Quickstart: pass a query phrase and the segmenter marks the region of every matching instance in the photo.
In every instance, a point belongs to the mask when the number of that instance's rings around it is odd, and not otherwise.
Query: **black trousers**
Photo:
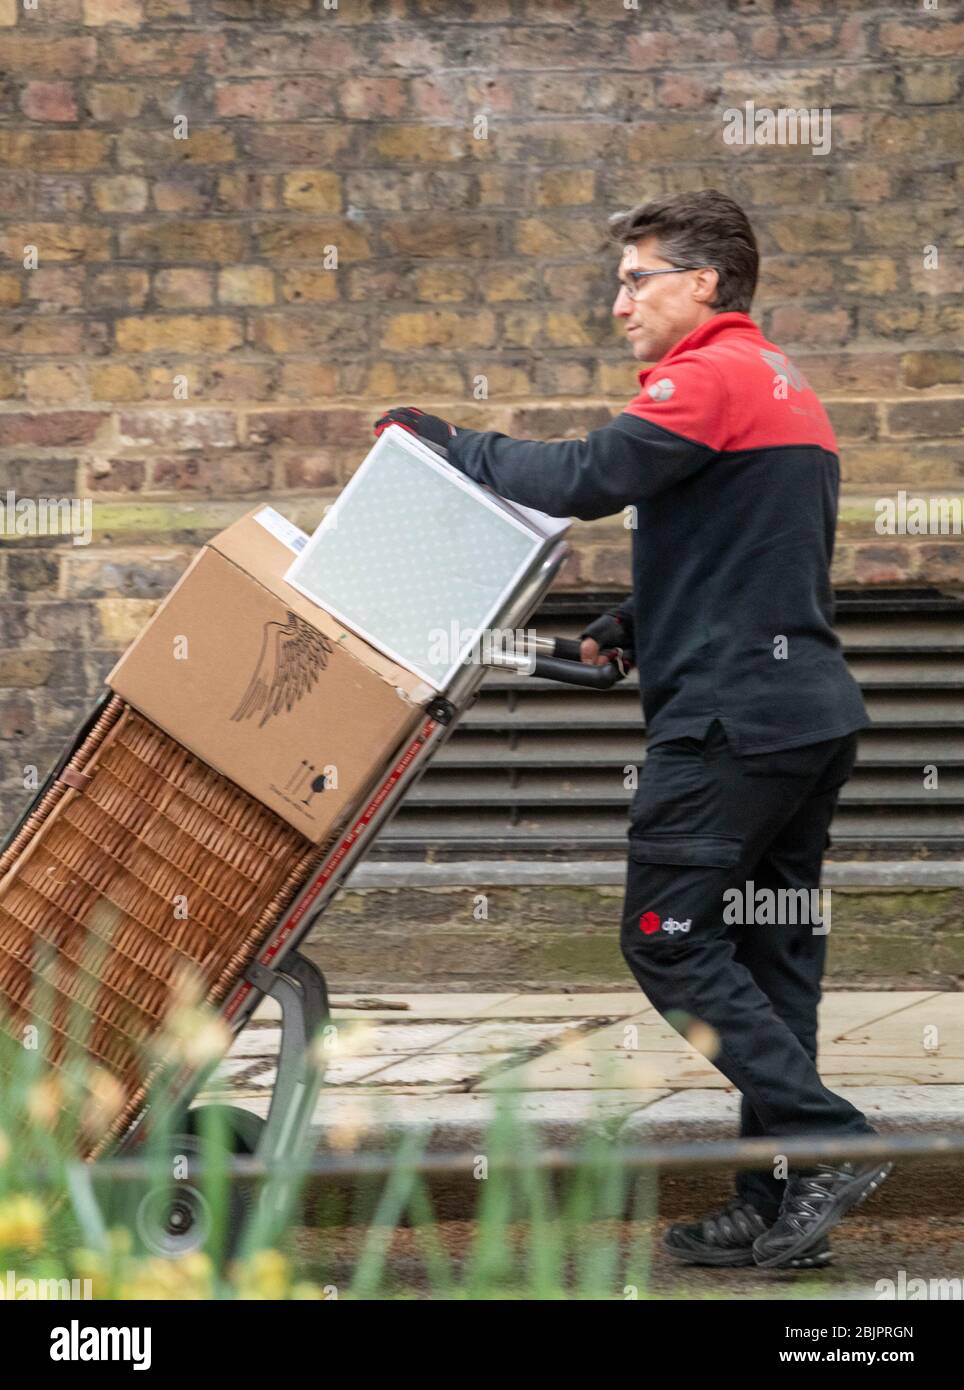
[[[834,806],[856,758],[857,734],[785,751],[737,757],[730,748],[721,723],[714,720],[704,740],[680,739],[657,745],[648,753],[632,804],[621,944],[625,959],[644,993],[660,1014],[698,1046],[742,1093],[740,1135],[773,1137],[777,1156],[780,1138],[875,1133],[862,1112],[822,1084],[816,1068],[817,1014],[828,939],[817,890]],[[785,1184],[769,1171],[738,1173],[736,1190],[769,1217],[777,1213]]]

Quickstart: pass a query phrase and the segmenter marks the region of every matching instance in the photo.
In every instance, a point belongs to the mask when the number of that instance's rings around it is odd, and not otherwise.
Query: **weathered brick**
[[[97,62],[97,42],[93,36],[73,37],[54,37],[44,31],[28,32],[28,26],[22,23],[18,26],[16,34],[0,35],[0,70],[15,73],[20,77],[35,76],[47,80],[53,72],[62,78],[83,76],[94,72]]]
[[[56,658],[53,652],[32,651],[0,653],[0,687],[27,688],[36,688],[48,683],[55,670]]]
[[[819,211],[800,211],[791,216],[783,215],[769,220],[768,231],[780,252],[811,253],[818,248],[823,252],[839,250],[849,250],[853,244],[852,218],[848,211],[828,209]]]
[[[64,552],[61,561],[63,591],[66,597],[84,599],[115,596],[119,597],[161,599],[171,589],[195,554],[189,547],[165,547],[161,552],[147,546],[129,547],[113,544],[105,549],[95,546],[76,548]],[[34,653],[38,657],[48,654]]]
[[[22,130],[0,129],[0,165],[12,167],[21,166],[30,169],[40,169],[47,173],[62,171],[88,170],[106,166],[109,159],[109,146],[104,134],[91,130]]]
[[[381,346],[388,350],[405,350],[410,348],[449,347],[490,347],[494,342],[496,322],[493,314],[487,310],[470,314],[441,310],[428,311],[390,315],[381,320]]]
[[[3,474],[6,485],[21,495],[73,495],[76,484],[77,462],[76,458],[63,458],[34,456],[29,458],[3,460]]]
[[[135,119],[141,114],[148,93],[132,83],[88,83],[85,88],[84,97],[87,112],[94,121],[108,123],[124,122]]]
[[[5,273],[0,275],[0,307],[7,308],[15,306],[21,301],[22,292],[19,274]]]
[[[566,169],[562,170],[548,170],[539,176],[535,184],[535,200],[537,205],[545,207],[563,207],[593,203],[595,196],[595,173],[590,169]]]
[[[825,406],[834,429],[840,439],[866,439],[876,437],[878,430],[878,405],[872,401],[826,401]]]
[[[101,38],[99,49],[100,67],[105,75],[130,79],[132,75],[147,77],[156,76],[163,78],[185,77],[196,71],[204,71],[207,64],[225,45],[224,36],[217,34],[188,33],[182,30],[163,30],[156,34],[144,29],[134,35],[108,33]]]
[[[235,139],[231,132],[197,124],[192,126],[189,121],[187,138],[175,138],[174,123],[163,131],[124,131],[119,136],[117,144],[117,161],[122,167],[145,168],[163,168],[173,164],[189,165],[228,164],[236,157]]]
[[[141,0],[83,0],[83,19],[85,24],[93,26],[102,26],[114,24],[132,26],[140,24],[145,19]]]
[[[939,385],[956,384],[964,382],[964,353],[938,350],[934,351],[916,351],[903,354],[900,359],[902,384],[918,389]]]
[[[336,246],[339,266],[351,261],[368,259],[371,253],[369,242],[363,233],[346,222],[312,220],[297,222],[283,220],[258,220],[252,228],[259,255],[266,260],[291,261],[323,261],[325,253],[324,247]],[[236,261],[243,258],[240,254],[229,258]]]
[[[322,315],[313,314],[309,317],[291,313],[266,312],[249,314],[249,339],[254,347],[274,353],[309,353],[328,349],[336,343],[341,351],[367,350],[371,344],[371,335],[367,325],[356,311],[348,312],[333,308]]]
[[[33,704],[25,694],[13,694],[11,695],[0,695],[0,739],[6,740],[21,739],[34,734],[36,727]]]
[[[58,583],[60,568],[56,557],[48,553],[37,551],[12,552],[8,558],[8,578],[11,586],[15,591],[52,594],[56,589]]]
[[[247,416],[247,440],[259,444],[328,444],[353,443],[366,434],[371,422],[363,412],[343,410],[302,410],[294,411],[257,413]]]
[[[240,265],[227,267],[218,273],[218,298],[221,303],[236,305],[257,304],[271,304],[275,301],[274,278],[273,272],[269,267]]]
[[[128,646],[139,636],[157,608],[157,604],[154,600],[126,598],[105,598],[92,601],[91,605],[98,639],[121,648]]]
[[[932,436],[953,438],[964,433],[964,397],[923,399],[888,404],[886,414],[886,432],[893,436],[927,437]]]
[[[147,271],[122,267],[110,267],[109,269],[97,270],[88,281],[92,308],[138,308],[146,303],[150,286],[150,278]]]
[[[216,359],[206,365],[201,391],[205,398],[212,400],[222,400],[261,401],[273,398],[277,391],[277,365],[270,362],[258,362],[227,358],[220,360]]]
[[[337,492],[337,486],[343,479],[340,467],[340,451],[323,451],[309,455],[283,460],[283,487],[294,490],[309,489],[313,491],[324,488],[333,488],[332,501]]]
[[[26,83],[20,95],[21,110],[28,119],[38,121],[69,122],[77,120],[78,108],[75,89],[71,83],[60,81],[34,81]]]
[[[173,315],[167,316],[145,315],[135,318],[119,318],[115,326],[118,349],[127,352],[150,352],[168,350],[223,351],[240,345],[243,339],[241,327],[234,319],[215,315]]]
[[[329,302],[339,298],[339,276],[332,270],[305,270],[285,270],[280,275],[281,296],[284,301],[291,304]],[[368,285],[368,295],[372,292],[371,274],[366,267],[361,272],[363,285]],[[367,298],[367,294],[363,291],[358,297]]]
[[[407,85],[402,79],[392,76],[347,77],[337,86],[337,96],[341,111],[346,118],[370,121],[377,119],[397,119],[405,114],[408,106]]]
[[[107,325],[101,321],[70,318],[39,317],[16,322],[8,321],[6,334],[0,345],[0,351],[12,354],[33,355],[70,354],[75,355],[100,355],[108,350]]]
[[[22,444],[33,444],[44,447],[51,447],[92,443],[108,418],[99,412],[73,410],[42,413],[24,413],[0,414],[0,447],[5,448]]]
[[[964,43],[964,23],[951,23],[943,18],[912,21],[886,20],[881,22],[879,33],[880,44],[883,50],[912,56],[953,57],[959,54]]]
[[[244,82],[226,83],[218,87],[215,100],[216,115],[225,118],[247,118],[263,121],[294,120],[336,115],[336,88],[333,80],[326,77],[305,77],[286,80],[276,79],[255,79]]]
[[[930,105],[956,101],[960,88],[960,74],[956,66],[938,63],[911,66],[906,64],[900,69],[904,99],[911,104]]]
[[[341,182],[337,173],[326,170],[302,170],[283,175],[281,183],[281,198],[284,206],[294,209],[304,209],[335,213],[342,211]]]
[[[129,175],[95,179],[92,183],[92,192],[95,205],[101,213],[140,213],[146,208],[148,201],[148,181],[142,177]]]
[[[271,486],[273,473],[272,459],[267,455],[232,453],[222,457],[198,454],[156,459],[152,463],[152,491],[168,491],[202,493],[220,497],[263,492]]]
[[[144,460],[101,456],[88,465],[84,473],[84,488],[91,493],[138,493],[143,489],[147,474],[147,466]]]
[[[24,279],[28,301],[39,312],[57,314],[70,309],[83,309],[85,300],[86,279],[83,265],[64,265],[39,266],[36,270],[26,273]]]
[[[281,370],[279,393],[282,398],[301,400],[336,395],[338,386],[338,370],[333,364],[292,360],[284,363]]]
[[[49,261],[109,261],[111,254],[110,230],[102,227],[79,225],[68,226],[56,223],[31,222],[27,223],[8,223],[0,236],[0,250],[4,256],[23,264],[25,246],[36,246],[39,264]]]
[[[154,274],[153,293],[156,305],[161,308],[183,308],[206,307],[212,304],[214,299],[214,277],[210,271],[197,268],[162,269]]]
[[[25,394],[29,403],[69,403],[82,399],[85,393],[85,374],[81,366],[71,363],[45,363],[39,366],[29,367],[24,372]]]
[[[237,442],[235,416],[227,411],[214,411],[173,407],[169,410],[153,410],[121,413],[118,419],[118,433],[122,445],[140,446],[147,445],[181,449],[235,446]]]
[[[209,262],[220,264],[236,262],[244,258],[245,246],[244,234],[239,228],[214,220],[147,223],[121,228],[118,233],[119,254],[124,259],[166,263],[190,261]]]

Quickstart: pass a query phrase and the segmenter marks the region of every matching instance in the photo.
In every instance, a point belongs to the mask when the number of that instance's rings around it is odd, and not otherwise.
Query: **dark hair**
[[[755,237],[747,216],[736,202],[718,190],[708,189],[658,198],[639,205],[628,211],[615,213],[609,219],[609,235],[615,241],[626,243],[651,235],[657,236],[661,256],[674,265],[687,268],[710,267],[716,269],[719,277],[716,295],[712,307],[718,311],[749,312],[757,281],[759,256]]]

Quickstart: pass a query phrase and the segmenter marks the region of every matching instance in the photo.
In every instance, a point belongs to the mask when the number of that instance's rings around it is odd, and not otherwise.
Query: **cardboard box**
[[[284,574],[306,536],[269,507],[259,507],[209,541],[189,566],[142,633],[107,676],[107,685],[178,741],[272,809],[316,844],[325,840],[369,790],[416,725],[434,692],[416,675],[376,651],[285,581]]]

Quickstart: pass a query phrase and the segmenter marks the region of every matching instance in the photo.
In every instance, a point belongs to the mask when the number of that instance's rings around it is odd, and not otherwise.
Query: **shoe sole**
[[[768,1258],[759,1259],[754,1252],[754,1261],[757,1267],[774,1269],[789,1266],[806,1255],[809,1250],[851,1210],[859,1205],[876,1192],[895,1167],[891,1161],[867,1172],[862,1182],[855,1178],[813,1228],[799,1239],[796,1245]]]
[[[722,1268],[727,1267],[753,1267],[756,1263],[751,1246],[744,1251],[716,1252],[708,1250],[704,1253],[687,1250],[673,1246],[664,1239],[662,1243],[662,1249],[680,1262],[691,1265]],[[791,1263],[791,1267],[804,1269],[822,1267],[830,1263],[833,1257],[829,1248],[809,1255],[794,1258]]]

